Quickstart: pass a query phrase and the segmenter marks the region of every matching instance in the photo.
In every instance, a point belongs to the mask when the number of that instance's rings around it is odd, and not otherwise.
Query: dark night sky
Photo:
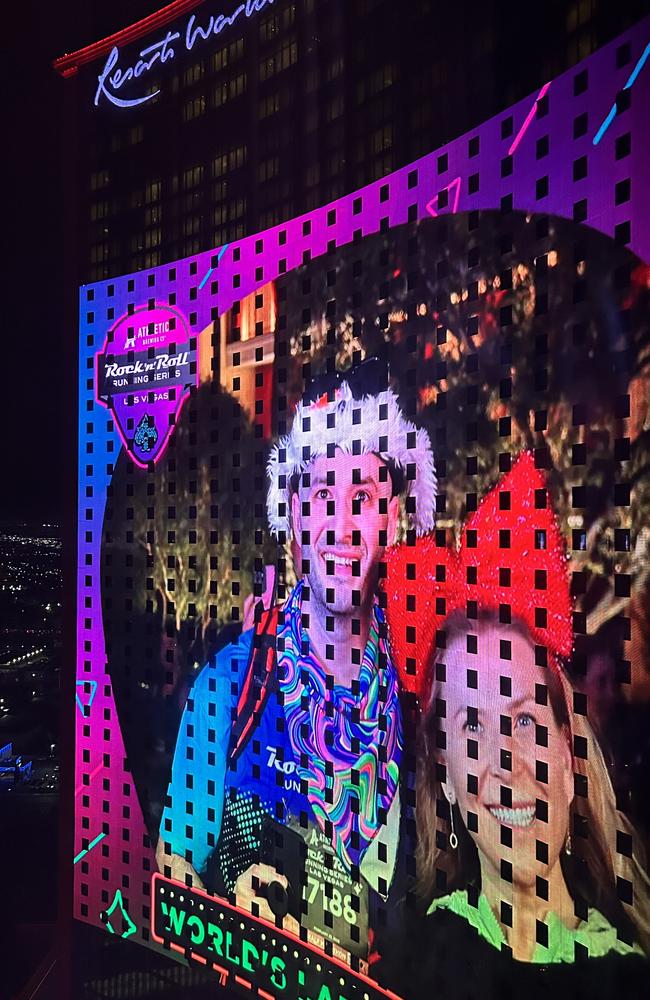
[[[59,519],[66,496],[63,471],[65,451],[70,445],[65,439],[65,372],[70,360],[66,355],[62,295],[63,267],[61,248],[64,220],[62,177],[65,163],[61,141],[64,82],[50,68],[53,58],[104,36],[164,5],[153,0],[113,0],[109,3],[75,0],[54,4],[36,0],[22,0],[3,15],[9,21],[1,65],[4,100],[4,217],[2,366],[4,415],[0,437],[2,464],[0,518]]]

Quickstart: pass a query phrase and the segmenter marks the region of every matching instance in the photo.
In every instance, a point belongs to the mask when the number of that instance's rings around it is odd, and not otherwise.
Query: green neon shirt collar
[[[618,939],[616,930],[597,909],[589,909],[587,921],[583,921],[574,929],[567,928],[557,914],[550,912],[545,921],[548,928],[548,947],[537,944],[530,962],[537,964],[547,964],[557,962],[575,962],[575,945],[579,944],[586,948],[590,958],[601,957],[612,952],[623,955],[634,954],[642,955],[643,951],[637,943],[631,947]],[[484,895],[480,895],[477,908],[469,904],[467,890],[457,890],[449,895],[434,901],[428,911],[429,915],[439,910],[448,910],[467,920],[483,938],[498,950],[507,945],[503,931]]]

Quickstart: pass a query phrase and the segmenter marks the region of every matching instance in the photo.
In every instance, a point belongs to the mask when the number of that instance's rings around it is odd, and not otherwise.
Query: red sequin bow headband
[[[549,500],[545,477],[535,466],[534,455],[524,451],[510,470],[485,497],[463,528],[460,547],[457,551],[437,543],[435,534],[424,535],[412,545],[400,544],[386,553],[387,569],[385,584],[391,651],[405,688],[418,694],[436,646],[436,633],[443,630],[445,621],[455,610],[465,612],[470,622],[481,612],[495,612],[503,622],[519,620],[527,627],[534,642],[548,650],[551,659],[569,656],[573,647],[572,610],[565,544]]]

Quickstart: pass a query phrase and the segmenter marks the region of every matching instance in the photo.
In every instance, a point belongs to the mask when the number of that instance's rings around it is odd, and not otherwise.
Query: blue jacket
[[[217,654],[198,674],[182,717],[169,788],[161,822],[161,834],[173,853],[186,858],[201,875],[208,889],[224,896],[232,893],[237,877],[259,860],[263,828],[267,819],[299,832],[304,839],[317,825],[306,791],[301,789],[296,760],[286,732],[284,710],[274,684],[250,739],[232,764],[228,761],[233,724],[255,633],[251,630]],[[395,948],[402,923],[399,915],[409,881],[407,873],[413,853],[413,782],[411,753],[406,752],[400,790],[401,816],[397,860],[387,900],[365,886],[366,907],[376,946],[386,930]],[[357,946],[365,951],[365,941]],[[348,943],[348,950],[357,950]]]

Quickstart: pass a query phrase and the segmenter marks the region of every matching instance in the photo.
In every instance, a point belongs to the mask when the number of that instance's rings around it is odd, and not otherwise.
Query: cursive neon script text
[[[216,36],[242,18],[250,18],[275,2],[275,0],[247,0],[238,5],[230,15],[212,15],[202,25],[193,13],[189,18],[184,31],[167,32],[165,37],[141,50],[135,63],[128,66],[118,66],[120,55],[118,47],[113,47],[99,76],[93,104],[98,107],[102,97],[115,107],[126,108],[139,106],[150,101],[160,93],[159,89],[131,98],[121,97],[119,92],[124,85],[143,78],[155,67],[175,59],[178,46],[189,53],[198,44]],[[175,48],[174,43],[180,43]]]

